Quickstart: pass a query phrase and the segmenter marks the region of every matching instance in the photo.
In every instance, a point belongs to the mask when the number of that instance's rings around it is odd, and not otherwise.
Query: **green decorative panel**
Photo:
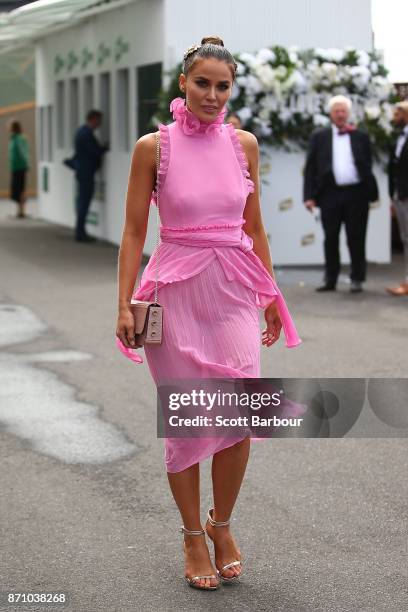
[[[111,49],[104,44],[105,43],[101,43],[98,45],[97,56],[97,61],[98,65],[102,65],[104,63],[105,59],[109,57],[111,54]]]
[[[49,190],[49,170],[47,166],[46,166],[42,168],[42,188],[43,192],[48,192]]]
[[[114,58],[115,62],[117,62],[121,59],[124,54],[129,52],[130,46],[129,42],[125,41],[124,41],[122,36],[118,36],[114,44]]]
[[[158,107],[158,98],[162,83],[162,62],[137,67],[137,108],[138,116],[137,114],[138,137],[139,137],[156,129],[156,127],[151,125],[151,120],[155,113]]]
[[[74,67],[79,62],[78,57],[75,53],[75,52],[71,50],[68,54],[67,59],[67,67],[68,71],[71,71]]]
[[[86,47],[82,50],[81,61],[81,69],[85,69],[88,65],[94,58],[94,54]]]
[[[63,58],[58,54],[57,54],[54,59],[54,73],[57,74],[60,72],[65,65],[65,62]]]

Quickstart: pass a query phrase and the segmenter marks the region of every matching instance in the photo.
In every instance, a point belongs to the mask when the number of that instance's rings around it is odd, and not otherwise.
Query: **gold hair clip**
[[[184,59],[185,59],[192,53],[198,49],[203,45],[199,44],[193,47],[189,48],[184,55]]]

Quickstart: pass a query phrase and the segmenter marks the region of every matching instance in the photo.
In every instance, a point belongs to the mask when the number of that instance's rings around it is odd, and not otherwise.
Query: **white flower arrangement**
[[[387,78],[387,72],[382,63],[381,55],[377,52],[368,52],[349,47],[345,49],[323,48],[304,50],[292,46],[287,49],[276,46],[271,48],[262,48],[255,53],[241,52],[236,59],[238,66],[236,84],[230,105],[232,111],[238,112],[244,128],[253,132],[263,142],[292,149],[306,146],[312,130],[329,124],[327,102],[332,95],[341,94],[350,96],[353,102],[354,119],[367,129],[379,151],[387,149],[391,128],[392,103],[395,99],[394,88]]]
[[[311,131],[329,125],[327,102],[332,95],[341,94],[350,97],[353,103],[352,121],[368,131],[373,142],[375,155],[387,150],[393,129],[391,124],[393,104],[398,98],[393,86],[388,80],[381,54],[376,51],[368,52],[349,47],[344,49],[332,48],[319,48],[302,50],[295,46],[288,47],[274,46],[270,48],[263,47],[254,53],[242,52],[234,56],[237,66],[236,77],[228,104],[229,110],[238,114],[243,128],[254,133],[262,144],[268,144],[274,147],[283,147],[288,150],[301,149],[307,146]],[[174,68],[174,75],[168,90],[163,91],[161,120],[165,121],[168,116],[168,104],[178,90],[178,79],[181,65]]]

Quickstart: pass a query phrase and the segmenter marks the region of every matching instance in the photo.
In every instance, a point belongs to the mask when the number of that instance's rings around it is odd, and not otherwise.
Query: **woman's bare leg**
[[[243,480],[249,456],[250,446],[250,436],[234,445],[214,454],[212,464],[212,475],[214,504],[213,519],[217,521],[225,521],[230,518]],[[207,520],[206,527],[207,533],[214,542],[215,550],[216,565],[219,569],[232,561],[241,559],[241,554],[230,532],[230,526],[214,527]],[[241,569],[237,566],[224,570],[223,575],[229,577],[240,573]]]
[[[200,498],[199,481],[200,477],[199,464],[197,463],[192,466],[180,472],[174,473],[167,472],[168,479],[172,493],[180,512],[184,527],[190,530],[202,530],[200,514]],[[185,565],[186,575],[190,577],[197,575],[217,575],[211,560],[205,538],[205,534],[197,536],[184,534],[185,549]],[[215,586],[219,580],[213,579],[200,579],[200,584],[204,586]]]

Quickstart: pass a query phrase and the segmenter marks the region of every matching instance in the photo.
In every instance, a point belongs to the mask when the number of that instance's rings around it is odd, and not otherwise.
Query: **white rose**
[[[238,85],[243,88],[246,88],[248,84],[249,75],[247,76],[238,76],[235,81],[237,85]]]
[[[345,54],[343,49],[335,48],[329,49],[331,60],[335,62],[340,62],[344,60]]]
[[[338,69],[336,64],[331,62],[323,62],[321,65],[321,69],[323,72],[327,74],[336,73]]]
[[[369,56],[367,52],[363,50],[359,50],[357,53],[357,60],[359,65],[362,66],[366,67],[369,65],[370,61],[370,60]]]
[[[334,93],[337,95],[343,95],[347,96],[348,94],[348,89],[344,86],[337,86],[336,89]]]
[[[316,127],[325,127],[330,123],[330,119],[327,116],[320,113],[317,113],[313,115],[313,122]]]
[[[242,62],[246,64],[250,67],[252,67],[256,61],[256,59],[254,55],[246,52],[243,52],[239,54],[239,58]]]
[[[266,48],[261,48],[258,52],[256,56],[256,59],[258,63],[264,63],[271,62],[275,61],[276,57],[275,53],[270,49]]]
[[[307,85],[307,81],[303,73],[298,70],[294,70],[288,79],[292,79],[291,80],[293,84],[293,88],[296,93],[302,93],[306,91],[307,91],[308,87]]]
[[[282,122],[286,123],[290,121],[292,118],[292,113],[290,109],[286,107],[287,108],[283,108],[279,113],[279,118],[280,118]]]
[[[276,110],[276,106],[277,106],[276,102],[276,98],[273,95],[269,94],[265,94],[260,101],[260,104],[261,108],[268,109],[268,111]]]
[[[287,76],[287,69],[286,67],[281,65],[276,68],[275,69],[275,73],[278,78],[283,79]]]
[[[234,82],[231,93],[230,98],[230,100],[233,100],[237,98],[240,94],[240,88],[237,86],[236,82]]]
[[[315,48],[315,52],[314,50],[315,55],[323,59],[326,59],[326,49],[320,48]]]
[[[381,109],[379,105],[377,104],[366,104],[364,108],[365,112],[369,120],[374,120],[378,119],[381,114]]]
[[[377,76],[373,77],[373,83],[377,86],[381,87],[387,84],[388,84],[388,82],[386,78],[380,75],[375,75]]]
[[[236,113],[239,117],[241,121],[241,122],[245,124],[252,116],[252,110],[248,107],[242,107],[242,108],[236,111]]]
[[[252,74],[250,74],[247,78],[247,83],[246,88],[248,92],[248,93],[255,94],[260,93],[263,91],[263,87],[262,83],[259,78]]]
[[[263,123],[263,121],[260,125],[260,130],[261,136],[270,136],[273,132],[272,128],[266,123]]]
[[[240,62],[236,62],[237,64],[236,74],[238,75],[242,75],[245,74],[246,69],[244,64]]]
[[[381,116],[378,122],[378,124],[388,135],[392,133],[393,129],[392,123],[386,118],[388,117]]]
[[[270,113],[269,109],[265,108],[263,108],[259,111],[258,116],[261,120],[268,121],[270,114]]]
[[[253,69],[255,73],[266,90],[270,90],[273,89],[273,85],[275,80],[275,72],[273,68],[268,64],[260,64]]]
[[[349,68],[349,73],[352,78],[355,85],[361,88],[367,86],[371,77],[370,72],[367,67],[363,66],[353,66]]]
[[[382,111],[383,115],[388,122],[392,122],[391,121],[393,117],[394,107],[390,103],[386,102],[385,101],[382,105]]]
[[[276,98],[280,99],[282,96],[282,90],[281,83],[279,80],[275,80],[273,84],[273,91],[276,97]]]
[[[289,52],[289,59],[291,63],[297,66],[299,65],[299,61],[297,53],[291,52]]]

